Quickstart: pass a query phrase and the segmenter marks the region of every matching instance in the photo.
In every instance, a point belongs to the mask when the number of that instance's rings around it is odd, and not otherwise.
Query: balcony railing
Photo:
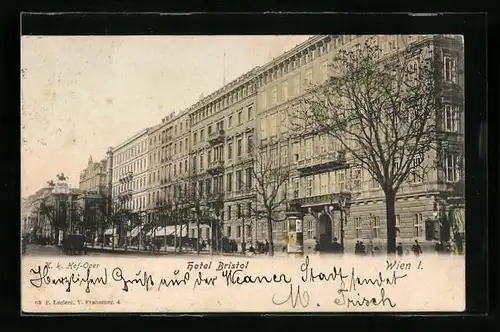
[[[297,170],[303,175],[307,175],[315,173],[320,171],[333,170],[343,168],[347,166],[345,152],[341,151],[336,151],[338,152],[333,152],[317,155],[313,157],[304,159],[298,161]]]
[[[336,192],[334,193],[326,194],[313,196],[301,197],[290,200],[290,205],[297,205],[301,207],[308,207],[326,205],[335,205],[339,198],[344,198],[347,200],[346,203],[348,205],[350,204],[351,194],[348,192]]]
[[[220,143],[224,141],[225,133],[225,131],[221,129],[222,130],[217,130],[209,134],[208,140],[210,144],[216,144]]]
[[[133,194],[133,190],[131,189],[126,189],[124,190],[120,192],[119,192],[118,196],[121,197],[126,198],[124,197],[131,196]]]
[[[206,197],[205,202],[212,205],[215,204],[223,204],[224,198],[224,194],[222,193],[211,193]],[[219,208],[221,208],[220,206]]]
[[[210,162],[207,169],[208,173],[213,174],[217,174],[223,172],[224,168],[224,162],[222,160],[218,160]]]
[[[226,200],[237,199],[239,199],[243,196],[250,196],[255,194],[256,193],[254,189],[252,188],[248,188],[244,187],[240,190],[230,191],[225,191],[224,196]]]
[[[131,181],[133,177],[133,172],[129,171],[130,172],[126,172],[120,179],[119,177],[119,182],[121,183],[125,183]]]

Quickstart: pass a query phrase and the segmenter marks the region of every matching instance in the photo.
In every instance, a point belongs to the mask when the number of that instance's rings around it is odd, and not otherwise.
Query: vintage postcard
[[[21,309],[24,314],[109,312],[172,313],[249,312],[406,312],[465,311],[465,300],[464,93],[464,41],[461,35],[291,35],[243,36],[23,36],[21,41],[22,165]]]

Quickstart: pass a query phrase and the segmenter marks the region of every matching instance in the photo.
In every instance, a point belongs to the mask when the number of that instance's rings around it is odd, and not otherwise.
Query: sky
[[[262,65],[312,36],[22,36],[21,46],[21,196],[25,197],[34,193],[61,172],[68,176],[70,186],[78,187],[79,173],[86,167],[90,154],[95,162],[104,158],[108,147],[117,145],[141,130],[160,123],[162,118],[173,111],[183,110],[198,101],[201,94],[207,95],[222,87],[224,79],[224,68],[227,83],[255,67]]]

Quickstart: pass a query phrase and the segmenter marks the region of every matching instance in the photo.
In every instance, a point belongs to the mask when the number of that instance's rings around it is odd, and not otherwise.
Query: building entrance
[[[329,215],[325,213],[322,213],[319,218],[319,234],[318,238],[319,242],[319,251],[322,252],[328,251],[331,246],[332,240],[332,223],[331,219]]]

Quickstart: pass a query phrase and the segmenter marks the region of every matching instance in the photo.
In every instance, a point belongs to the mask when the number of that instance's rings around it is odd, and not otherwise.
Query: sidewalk
[[[114,248],[107,246],[103,248],[99,246],[95,246],[94,248],[90,247],[87,247],[87,252],[97,252],[119,254],[131,254],[151,256],[168,255],[197,255],[196,250],[187,250],[185,249],[181,252],[177,251],[176,253],[173,248],[169,247],[166,252],[165,249],[161,249],[158,251],[154,251],[138,250],[137,247],[130,247],[126,250],[123,248]],[[244,256],[240,253],[223,253],[222,256]],[[200,251],[200,254],[205,256],[210,254],[210,252],[206,250]],[[214,251],[212,256],[220,256],[220,253]]]

